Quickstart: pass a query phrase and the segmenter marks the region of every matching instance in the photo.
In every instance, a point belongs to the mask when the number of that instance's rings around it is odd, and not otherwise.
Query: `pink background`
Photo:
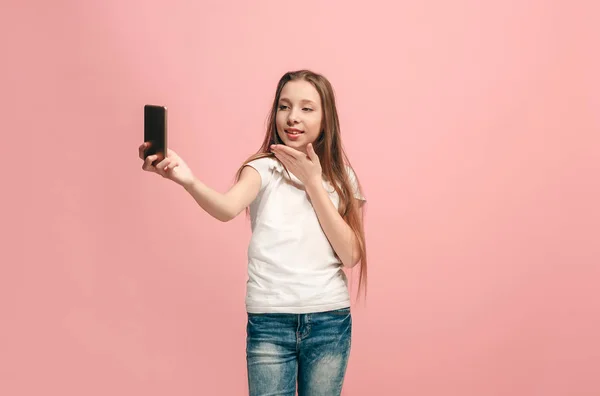
[[[345,144],[369,199],[366,222],[371,269],[368,300],[356,303],[353,349],[344,395],[577,396],[600,395],[600,258],[599,161],[600,105],[599,6],[592,1],[454,1],[430,0],[405,2],[147,1],[10,1],[2,3],[0,15],[2,59],[0,73],[3,150],[0,303],[0,395],[246,395],[244,298],[249,224],[244,215],[225,225],[209,218],[180,187],[142,171],[136,148],[141,143],[145,102],[169,106],[170,143],[206,183],[224,192],[241,162],[259,146],[277,78],[286,70],[307,67],[328,75],[337,90]]]

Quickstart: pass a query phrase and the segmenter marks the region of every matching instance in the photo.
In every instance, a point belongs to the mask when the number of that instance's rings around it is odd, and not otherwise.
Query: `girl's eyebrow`
[[[311,100],[307,99],[304,99],[299,102],[301,103],[307,103],[315,105],[317,104]],[[291,102],[288,98],[282,97],[281,99],[280,97],[280,102],[284,102],[291,103]]]

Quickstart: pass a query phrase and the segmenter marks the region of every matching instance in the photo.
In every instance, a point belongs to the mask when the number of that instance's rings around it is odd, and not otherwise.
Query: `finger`
[[[277,152],[277,153],[291,155],[291,151],[289,151],[294,149],[292,149],[282,144],[271,145],[271,149],[274,153]]]
[[[287,161],[287,157],[286,159],[280,152],[274,152],[275,157],[283,164],[286,165]]]
[[[284,153],[276,153],[276,157],[287,167],[285,168],[289,168],[295,163],[295,159],[292,157]]]
[[[293,163],[291,163],[289,159],[286,157],[280,158],[282,157],[278,157],[278,158],[280,162],[283,166],[288,176],[291,177],[292,174],[295,174],[295,172],[294,172],[296,169]]]
[[[313,143],[309,143],[307,147],[307,152],[309,157],[313,162],[317,162],[318,161],[318,157],[316,153],[312,144]]]
[[[288,156],[287,156],[280,154],[276,154],[276,156],[283,165],[288,171],[293,171],[294,168],[295,170],[295,166],[293,160]]]
[[[298,158],[298,159],[302,158],[303,154],[303,153],[297,150],[292,148],[285,145],[276,145],[275,149],[280,151],[294,158]]]
[[[157,173],[163,177],[166,178],[168,178],[167,171],[163,168],[157,168],[156,174]]]
[[[272,150],[275,154],[280,156],[281,157],[289,159],[290,161],[295,159],[297,157],[294,157],[290,151],[285,149],[287,147],[283,145],[275,145]],[[294,150],[295,152],[294,148],[289,150]]]
[[[163,160],[159,162],[156,166],[156,168],[160,170],[164,170],[169,164],[171,161],[171,159],[169,158],[164,158]]]
[[[166,168],[167,170],[171,170],[175,168],[179,164],[175,161],[171,161],[167,166]]]
[[[146,150],[149,146],[149,143],[147,142],[143,142],[139,147],[138,152],[139,150],[139,155],[140,159],[144,159],[144,154]]]
[[[156,170],[154,166],[152,165],[155,160],[157,159],[157,155],[149,155],[144,161],[143,166],[142,164],[142,169],[147,171],[151,171],[155,172]]]

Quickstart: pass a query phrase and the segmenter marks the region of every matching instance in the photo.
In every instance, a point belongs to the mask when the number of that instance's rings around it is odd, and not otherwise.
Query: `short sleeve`
[[[354,197],[359,200],[367,202],[366,201],[366,199],[361,190],[355,173],[351,167],[347,166],[346,167],[350,181],[352,187],[354,192]]]
[[[272,177],[272,172],[274,168],[273,159],[269,157],[263,157],[265,158],[260,158],[252,161],[245,165],[251,167],[255,169],[259,174],[261,178],[261,190],[263,190],[267,184],[268,184]]]

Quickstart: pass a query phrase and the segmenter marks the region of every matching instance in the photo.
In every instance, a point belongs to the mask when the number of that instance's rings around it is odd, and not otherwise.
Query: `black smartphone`
[[[158,157],[154,164],[156,164],[166,157],[167,149],[167,110],[166,106],[145,104],[144,108],[144,142],[149,142],[150,144],[144,154],[144,158],[156,154]]]

